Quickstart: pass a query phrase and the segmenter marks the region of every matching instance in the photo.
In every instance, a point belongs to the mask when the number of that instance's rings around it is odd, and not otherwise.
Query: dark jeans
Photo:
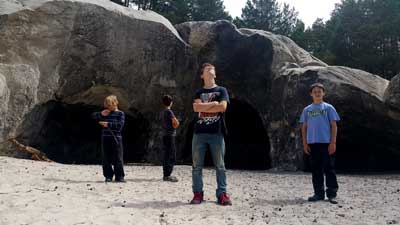
[[[338,185],[335,170],[335,155],[329,155],[328,148],[329,144],[325,143],[317,143],[315,144],[309,144],[311,151],[312,181],[315,195],[321,196],[325,196],[324,179],[324,174],[326,181],[326,188],[327,186],[326,193],[327,197],[335,197],[338,189]]]
[[[173,168],[175,164],[176,160],[176,153],[175,140],[175,136],[170,135],[167,135],[163,136],[163,149],[164,153],[163,162],[163,173],[164,177],[170,176],[172,174]]]
[[[103,136],[102,139],[103,161],[103,173],[104,177],[112,179],[115,174],[115,179],[121,179],[125,177],[123,166],[123,152],[122,137],[118,136],[115,137],[111,136]]]

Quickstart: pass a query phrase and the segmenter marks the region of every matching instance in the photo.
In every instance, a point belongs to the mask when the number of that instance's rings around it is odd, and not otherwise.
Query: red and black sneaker
[[[200,204],[204,201],[203,196],[203,192],[194,192],[194,196],[190,203],[191,204]]]
[[[226,192],[222,192],[220,196],[218,198],[218,204],[225,206],[229,205],[230,207],[232,204],[232,202]]]

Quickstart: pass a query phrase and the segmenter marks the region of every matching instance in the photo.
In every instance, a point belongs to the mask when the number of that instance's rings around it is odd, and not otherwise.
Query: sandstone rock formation
[[[393,77],[389,84],[389,85],[386,90],[384,96],[384,100],[389,106],[394,108],[396,110],[400,110],[400,74],[394,77]]]
[[[227,166],[233,168],[264,169],[272,167],[292,170],[305,168],[298,119],[303,108],[312,101],[308,93],[308,86],[317,81],[327,86],[326,101],[335,105],[342,118],[339,127],[337,162],[340,169],[399,169],[400,151],[400,117],[398,77],[390,82],[373,74],[354,69],[327,65],[299,47],[289,38],[264,31],[248,29],[238,29],[228,21],[206,22],[189,22],[173,26],[164,18],[154,12],[133,10],[116,5],[109,1],[79,0],[56,1],[48,0],[7,0],[0,4],[0,141],[15,136],[24,143],[41,149],[52,159],[63,162],[95,163],[100,159],[99,144],[99,126],[90,119],[90,112],[101,109],[102,100],[107,94],[115,93],[121,101],[121,109],[128,114],[124,134],[125,160],[129,162],[159,162],[160,151],[160,126],[158,116],[161,109],[160,98],[165,92],[175,96],[174,110],[182,124],[177,137],[179,162],[190,163],[191,145],[194,116],[191,107],[194,90],[202,86],[197,67],[206,61],[215,64],[217,69],[217,83],[227,87],[232,98],[226,116],[228,129],[226,161]],[[3,153],[10,147],[2,144]]]
[[[318,81],[326,85],[327,89],[326,101],[335,105],[342,117],[342,121],[339,125],[338,163],[340,168],[395,168],[399,159],[398,138],[400,134],[399,129],[400,125],[399,120],[389,116],[390,110],[383,102],[384,92],[388,85],[388,81],[375,75],[359,70],[342,67],[328,66],[300,48],[289,38],[263,31],[247,29],[236,29],[231,23],[220,21],[215,23],[205,22],[191,22],[178,25],[177,28],[184,40],[192,46],[197,54],[199,61],[211,60],[217,65],[220,82],[226,85],[235,99],[248,103],[250,107],[256,110],[267,132],[270,146],[264,146],[265,151],[269,151],[271,166],[290,169],[302,168],[303,155],[298,120],[303,108],[312,102],[307,90],[311,84]],[[252,155],[251,149],[242,148],[237,160],[243,159],[243,154]],[[248,132],[252,135],[252,129],[242,130],[242,136]],[[242,115],[242,119],[246,120],[246,115]]]
[[[95,144],[98,137],[98,127],[89,117],[91,111],[100,109],[103,99],[107,94],[114,93],[120,98],[122,110],[128,113],[127,129],[133,128],[136,132],[127,132],[135,137],[126,136],[127,147],[134,147],[144,158],[144,150],[156,148],[157,125],[154,129],[160,108],[160,94],[167,93],[183,97],[176,99],[177,110],[183,111],[183,105],[189,100],[185,91],[190,83],[194,66],[189,46],[182,40],[172,25],[164,18],[153,12],[131,10],[108,1],[59,1],[34,0],[30,1],[11,1],[1,2],[0,21],[0,70],[1,116],[0,133],[3,140],[9,137],[18,137],[28,144],[39,147],[48,152],[49,157],[68,162],[92,160],[100,155]]]

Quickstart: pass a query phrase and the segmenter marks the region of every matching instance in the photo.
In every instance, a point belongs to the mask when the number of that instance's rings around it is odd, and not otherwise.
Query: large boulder
[[[388,88],[386,90],[384,95],[384,99],[385,103],[396,110],[400,110],[400,74],[394,77],[393,77],[389,84]]]
[[[101,109],[103,97],[112,93],[119,97],[121,109],[127,113],[124,135],[125,161],[130,162],[159,162],[161,133],[159,114],[161,107],[160,98],[165,92],[175,96],[174,109],[183,126],[177,131],[178,161],[190,163],[194,116],[191,105],[194,91],[202,85],[198,71],[199,64],[208,61],[217,66],[217,83],[228,88],[231,98],[226,117],[228,131],[226,161],[227,167],[255,169],[277,168],[294,170],[305,168],[298,121],[302,109],[312,101],[308,93],[308,86],[317,81],[325,84],[327,88],[326,101],[334,105],[343,119],[339,124],[338,149],[338,167],[344,169],[399,169],[399,153],[400,111],[389,97],[383,96],[392,96],[398,89],[387,89],[389,82],[375,75],[351,68],[328,66],[299,47],[289,38],[263,31],[248,29],[238,29],[228,21],[206,22],[188,22],[173,27],[165,18],[151,11],[138,11],[117,5],[107,0],[5,0],[0,5],[0,142],[16,136],[22,143],[36,147],[46,152],[49,157],[60,162],[94,163],[100,161],[99,140],[100,127],[90,117],[91,112]],[[0,150],[11,150],[9,146],[2,144]],[[396,84],[393,80],[389,87]]]
[[[183,39],[193,47],[199,62],[208,60],[216,63],[218,83],[227,86],[234,101],[227,113],[228,127],[234,130],[226,142],[231,143],[226,155],[232,154],[237,161],[250,160],[250,164],[255,163],[270,162],[270,166],[280,168],[293,170],[306,167],[302,150],[301,137],[298,120],[303,108],[312,102],[307,89],[313,82],[322,82],[327,88],[326,101],[335,105],[343,120],[339,124],[338,149],[338,167],[344,169],[360,169],[399,168],[400,154],[399,144],[400,126],[400,121],[390,116],[391,112],[383,101],[384,92],[388,85],[388,81],[375,75],[359,70],[342,67],[329,66],[315,58],[299,47],[289,38],[263,31],[247,29],[238,29],[230,23],[225,21],[219,21],[215,23],[207,22],[190,22],[178,25],[177,28]],[[252,126],[245,125],[241,120],[255,124]],[[263,129],[254,129],[260,122]],[[246,107],[250,110],[236,109],[239,107]],[[249,139],[251,144],[242,144]],[[243,114],[238,117],[234,114]]]
[[[39,0],[19,1],[7,0],[1,2],[0,15],[0,94],[1,106],[0,141],[12,137],[17,137],[27,144],[44,149],[52,159],[65,162],[89,162],[94,159],[98,160],[101,153],[98,148],[99,128],[89,117],[92,111],[101,109],[103,98],[108,94],[114,93],[120,98],[122,110],[127,112],[126,137],[127,157],[132,160],[154,158],[158,155],[159,137],[158,115],[160,110],[160,98],[163,93],[168,93],[181,98],[176,98],[176,109],[181,112],[185,111],[183,105],[189,101],[186,91],[191,83],[194,66],[192,53],[188,45],[182,40],[173,26],[163,17],[151,11],[139,11],[120,6],[107,0],[83,0],[59,1]]]
[[[274,100],[274,107],[269,114],[272,121],[270,128],[273,143],[277,143],[276,161],[280,165],[287,163],[291,165],[299,165],[294,162],[299,162],[302,157],[301,151],[302,147],[301,143],[300,128],[297,124],[302,110],[304,106],[310,104],[311,99],[308,93],[309,87],[313,82],[322,82],[327,89],[325,100],[335,106],[341,118],[339,124],[337,162],[337,167],[342,170],[353,169],[397,169],[400,155],[398,147],[400,143],[399,137],[400,133],[400,119],[393,119],[390,115],[391,110],[383,103],[383,94],[388,82],[380,77],[358,70],[342,67],[306,67],[289,69],[273,82],[272,96],[277,96]],[[297,158],[295,157],[297,151]]]

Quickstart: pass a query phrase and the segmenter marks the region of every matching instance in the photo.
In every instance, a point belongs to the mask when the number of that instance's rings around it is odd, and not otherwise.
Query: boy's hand
[[[336,144],[334,143],[330,143],[328,147],[328,149],[329,155],[333,155],[336,151]]]
[[[176,129],[178,128],[180,124],[177,118],[175,117],[173,117],[172,120],[172,126],[175,130]]]
[[[209,103],[213,103],[211,104],[214,105],[214,106],[219,104],[219,102],[217,101],[213,101]]]
[[[110,112],[110,110],[106,109],[102,111],[101,110],[101,115],[104,116],[108,116]]]
[[[108,122],[100,121],[99,124],[104,127],[107,128],[108,126]]]
[[[311,150],[310,149],[309,145],[305,143],[304,145],[303,143],[304,152],[305,154],[310,155]]]

